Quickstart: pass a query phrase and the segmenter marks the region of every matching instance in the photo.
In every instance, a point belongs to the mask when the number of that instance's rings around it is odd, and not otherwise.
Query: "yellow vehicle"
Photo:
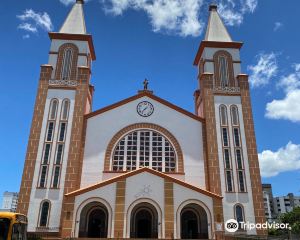
[[[0,240],[27,240],[27,225],[28,221],[26,216],[21,214],[9,212],[0,212]]]

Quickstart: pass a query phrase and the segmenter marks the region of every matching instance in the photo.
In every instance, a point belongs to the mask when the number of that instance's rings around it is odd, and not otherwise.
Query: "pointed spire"
[[[205,41],[225,42],[232,42],[232,40],[226,28],[219,15],[217,11],[217,5],[213,4],[212,3],[209,7],[210,14],[208,23],[205,37]]]
[[[86,34],[86,30],[84,14],[83,8],[84,0],[76,0],[76,2],[72,8],[69,14],[59,32],[59,33],[74,34]]]

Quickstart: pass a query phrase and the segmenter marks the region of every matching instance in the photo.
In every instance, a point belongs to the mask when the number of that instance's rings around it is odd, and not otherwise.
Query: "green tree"
[[[293,210],[293,211],[283,214],[280,216],[279,221],[283,223],[288,223],[291,228],[292,232],[292,233],[299,234],[300,234],[300,207],[295,207]]]

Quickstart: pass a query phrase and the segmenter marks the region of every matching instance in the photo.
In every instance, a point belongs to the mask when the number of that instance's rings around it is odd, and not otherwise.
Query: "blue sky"
[[[94,110],[136,94],[137,90],[141,89],[145,76],[150,80],[150,87],[156,95],[192,112],[194,107],[193,93],[197,86],[196,69],[192,64],[207,22],[209,1],[195,0],[154,0],[150,1],[130,0],[119,1],[115,0],[91,0],[85,5],[86,21],[88,32],[93,34],[97,58],[93,65],[93,74],[92,81],[96,88],[94,103]],[[241,51],[242,71],[250,75],[253,110],[259,156],[262,169],[263,182],[273,184],[274,195],[284,195],[290,192],[300,195],[300,54],[300,34],[298,30],[300,1],[290,1],[283,6],[281,0],[219,0],[219,9],[233,39],[245,42]],[[67,0],[30,0],[22,1],[3,1],[0,11],[1,43],[0,69],[1,77],[0,110],[2,114],[0,121],[0,194],[5,191],[18,191],[20,184],[39,76],[40,65],[47,63],[50,43],[47,31],[58,31],[71,7]]]

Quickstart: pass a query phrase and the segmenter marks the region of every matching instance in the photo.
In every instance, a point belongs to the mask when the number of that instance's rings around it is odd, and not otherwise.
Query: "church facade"
[[[96,59],[92,35],[87,34],[85,25],[82,0],[77,0],[59,32],[50,32],[51,45],[48,64],[42,65],[19,197],[18,211],[27,215],[29,220],[28,231],[42,233],[58,237],[109,238],[219,239],[223,239],[225,221],[235,218],[238,222],[265,223],[263,200],[249,90],[248,76],[241,72],[240,49],[243,43],[233,41],[219,16],[215,5],[210,6],[210,14],[205,38],[200,44],[194,63],[198,70],[198,86],[194,94],[195,104],[195,112],[191,113],[155,95],[146,87],[136,95],[96,111],[92,111],[94,88],[91,84],[91,62]],[[263,234],[260,230],[248,230],[238,229],[239,234]]]

